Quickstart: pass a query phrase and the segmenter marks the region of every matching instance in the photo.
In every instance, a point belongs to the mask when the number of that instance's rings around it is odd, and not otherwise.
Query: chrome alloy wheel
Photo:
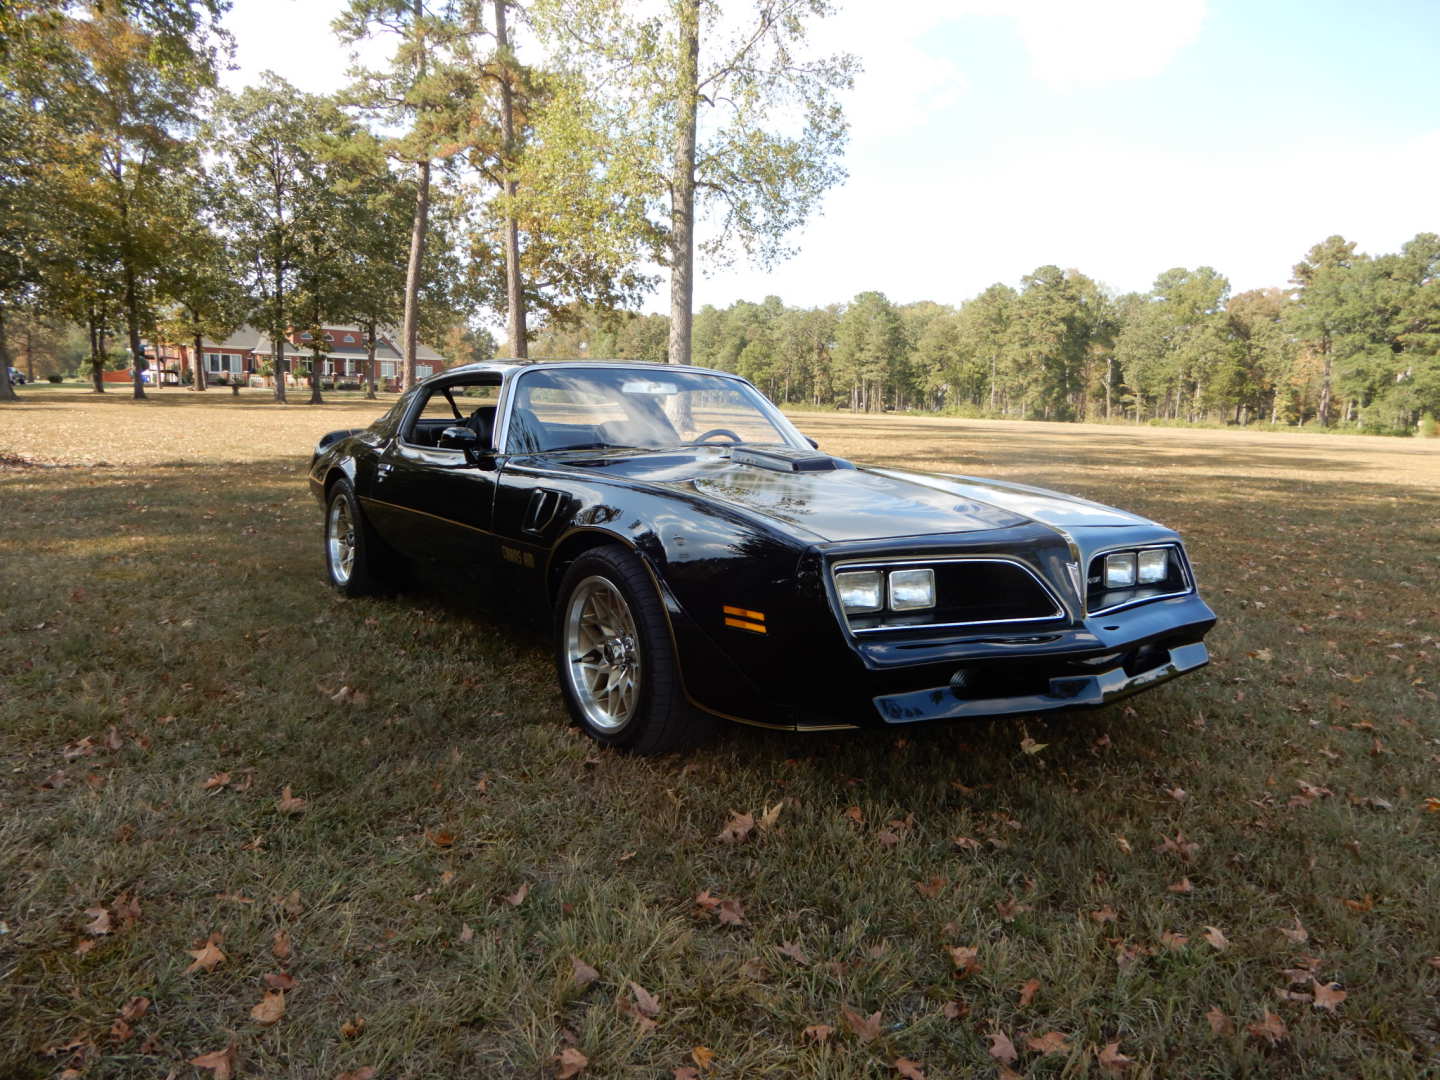
[[[356,552],[356,540],[355,525],[347,498],[342,495],[333,499],[327,518],[326,539],[331,574],[338,585],[348,584],[353,572]]]
[[[610,580],[597,574],[580,581],[569,597],[564,623],[566,672],[573,694],[588,723],[601,732],[614,733],[625,727],[637,711],[642,672],[642,660],[635,623],[628,603]]]

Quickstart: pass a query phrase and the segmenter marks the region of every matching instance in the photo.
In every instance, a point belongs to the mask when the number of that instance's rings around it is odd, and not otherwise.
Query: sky
[[[1287,284],[1293,266],[1317,242],[1337,232],[1372,254],[1395,251],[1420,231],[1440,232],[1440,4],[1429,0],[998,0],[836,0],[839,13],[814,25],[816,51],[855,53],[865,69],[843,101],[852,126],[844,163],[848,178],[792,240],[800,253],[767,272],[744,264],[698,268],[695,307],[777,296],[794,307],[846,302],[862,291],[878,289],[898,304],[925,299],[957,305],[997,281],[1019,286],[1022,277],[1043,264],[1079,269],[1118,293],[1146,290],[1169,267],[1212,266],[1230,279],[1233,292]],[[226,85],[240,87],[271,67],[305,90],[329,92],[343,85],[348,52],[337,43],[327,56],[335,0],[237,0],[225,22],[235,35],[238,55]],[[668,287],[662,282],[646,308],[668,311]]]

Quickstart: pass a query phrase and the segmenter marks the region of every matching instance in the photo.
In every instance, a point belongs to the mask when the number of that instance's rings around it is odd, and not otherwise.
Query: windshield
[[[799,447],[804,445],[797,433],[754,388],[741,381],[716,375],[674,371],[658,366],[636,369],[536,369],[517,375],[507,445],[509,452],[526,452],[614,448],[658,449],[693,444],[766,444]]]

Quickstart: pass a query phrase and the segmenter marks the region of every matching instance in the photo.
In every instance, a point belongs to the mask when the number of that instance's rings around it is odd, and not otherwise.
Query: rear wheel
[[[636,555],[618,546],[595,549],[581,556],[567,571],[560,586],[555,630],[557,671],[571,718],[598,742],[642,754],[666,753],[699,744],[713,729],[713,719],[691,708],[684,696],[666,617],[647,570]]]
[[[347,596],[370,595],[380,590],[381,581],[373,562],[377,546],[349,481],[343,478],[336,481],[330,491],[326,506],[324,537],[327,578],[332,586]]]

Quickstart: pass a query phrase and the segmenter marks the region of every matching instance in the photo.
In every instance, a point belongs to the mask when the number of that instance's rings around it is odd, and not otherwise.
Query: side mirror
[[[439,449],[459,449],[463,451],[467,461],[473,465],[479,465],[489,449],[482,445],[478,436],[470,427],[455,425],[443,430],[438,441]]]
[[[808,436],[804,436],[806,440],[813,449],[819,449],[819,445],[818,441],[813,438]]]

